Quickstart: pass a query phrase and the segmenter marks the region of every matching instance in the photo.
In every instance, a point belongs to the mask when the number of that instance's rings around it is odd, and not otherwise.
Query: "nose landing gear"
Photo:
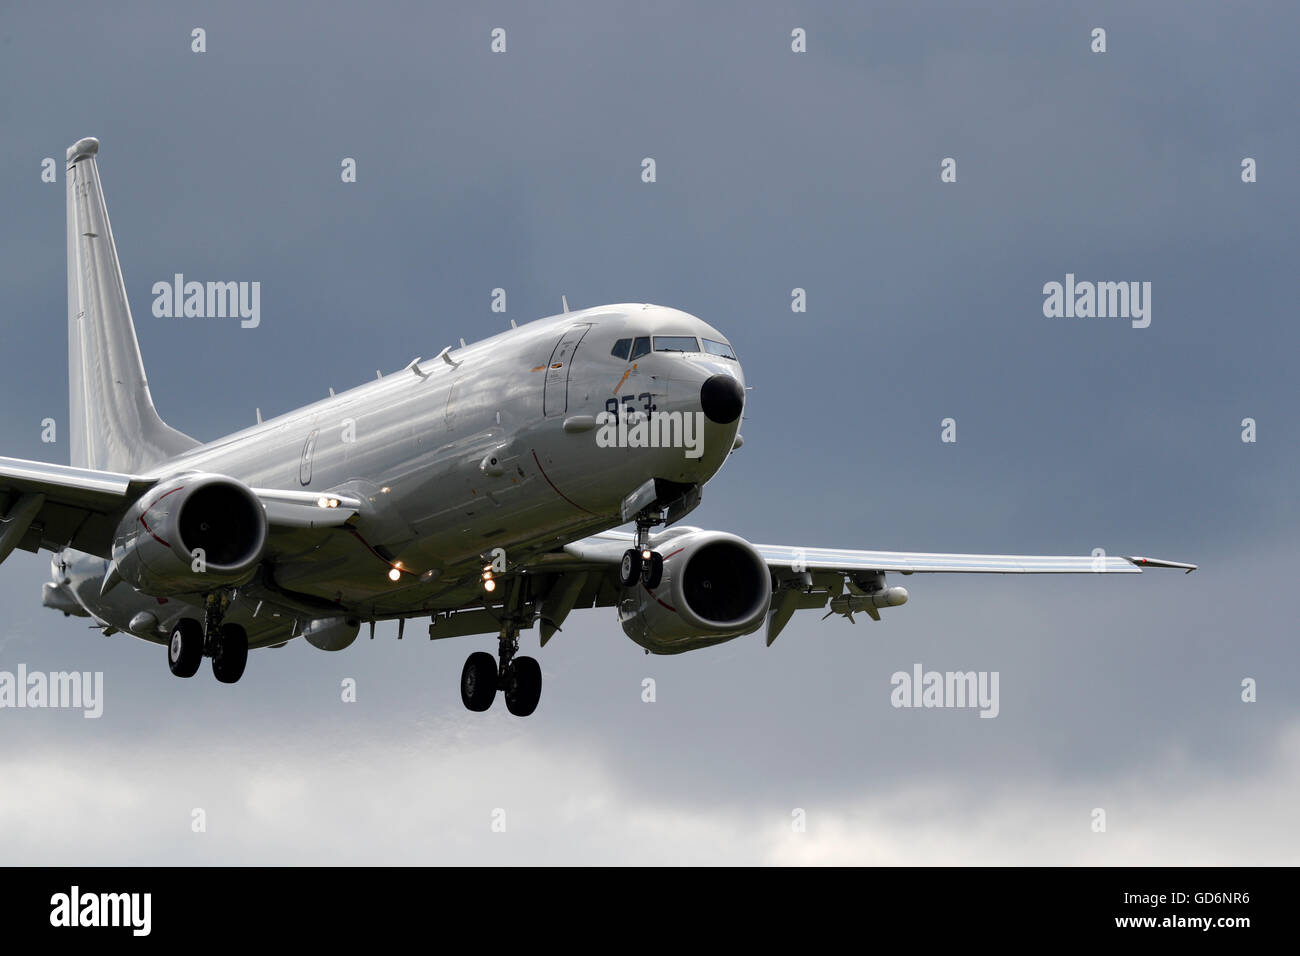
[[[633,587],[640,579],[651,591],[661,583],[663,571],[663,557],[659,552],[648,549],[630,549],[624,553],[620,566],[619,575],[620,581],[624,587]]]
[[[636,547],[624,552],[619,571],[620,583],[625,587],[634,587],[639,579],[651,590],[661,583],[663,571],[663,556],[651,548],[649,538],[650,528],[664,522],[658,511],[644,511],[636,517]]]

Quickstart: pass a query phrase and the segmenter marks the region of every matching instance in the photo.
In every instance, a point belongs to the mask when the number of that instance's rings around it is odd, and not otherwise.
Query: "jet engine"
[[[113,569],[109,571],[144,593],[156,596],[207,591],[215,587],[242,583],[252,577],[265,551],[268,529],[265,509],[256,495],[245,484],[224,475],[193,473],[159,483],[132,506],[116,530],[112,546]]]
[[[658,654],[678,653],[718,643],[755,631],[765,619],[772,593],[771,576],[765,561],[752,545],[740,537],[723,532],[691,531],[657,543],[664,553],[663,576],[653,591],[642,583],[623,589],[618,605],[619,619],[627,635],[638,644]]]

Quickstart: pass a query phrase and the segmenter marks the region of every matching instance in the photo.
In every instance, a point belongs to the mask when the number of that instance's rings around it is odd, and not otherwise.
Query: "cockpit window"
[[[662,352],[699,352],[699,347],[694,336],[654,336],[654,350]]]
[[[650,352],[650,337],[639,337],[634,340],[629,358],[629,360],[634,360]]]
[[[736,361],[736,357],[730,345],[713,340],[703,339],[704,351],[710,354],[719,356]]]
[[[632,340],[628,337],[617,341],[614,345],[610,355],[627,361]]]

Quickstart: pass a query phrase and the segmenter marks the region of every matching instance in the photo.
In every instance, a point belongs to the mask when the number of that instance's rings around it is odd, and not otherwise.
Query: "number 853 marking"
[[[614,422],[618,421],[621,407],[625,416],[632,412],[643,411],[647,416],[656,411],[653,393],[628,394],[618,398],[610,398],[605,401],[605,410],[614,416]],[[639,402],[641,407],[637,408]]]

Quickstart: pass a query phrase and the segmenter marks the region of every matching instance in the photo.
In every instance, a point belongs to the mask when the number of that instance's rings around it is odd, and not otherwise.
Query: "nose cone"
[[[706,380],[701,387],[701,408],[709,420],[717,424],[724,425],[734,422],[742,413],[744,402],[744,389],[734,377],[724,374],[715,374]]]

